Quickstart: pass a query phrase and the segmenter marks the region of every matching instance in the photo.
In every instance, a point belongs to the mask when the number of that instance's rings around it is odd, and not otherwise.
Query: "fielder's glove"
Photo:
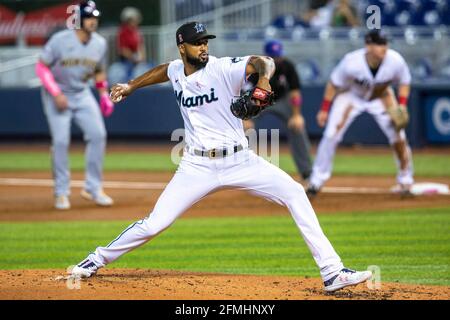
[[[409,122],[409,115],[406,106],[398,105],[399,104],[395,105],[392,105],[387,108],[387,112],[391,118],[394,125],[397,131],[399,131],[407,126]]]
[[[274,104],[274,93],[261,88],[256,87],[252,89],[245,92],[239,97],[231,104],[230,109],[234,116],[241,119],[246,120],[253,118],[260,114],[264,109]],[[254,102],[259,101],[259,105]]]

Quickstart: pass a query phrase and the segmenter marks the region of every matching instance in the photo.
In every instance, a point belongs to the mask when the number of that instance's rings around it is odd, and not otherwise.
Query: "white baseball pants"
[[[381,99],[375,99],[371,101],[367,101],[360,98],[351,92],[346,92],[338,95],[334,100],[323,136],[319,144],[315,161],[314,160],[313,171],[310,180],[310,184],[319,189],[331,176],[333,165],[334,156],[338,145],[342,140],[345,133],[355,118],[364,112],[368,112],[375,120],[387,138],[390,145],[400,141],[406,141],[409,161],[407,167],[402,170],[400,166],[400,161],[394,152],[397,168],[397,183],[405,185],[410,185],[414,183],[413,174],[413,168],[411,150],[406,140],[406,135],[404,130],[397,132],[394,127],[390,116],[386,113],[385,108]]]
[[[224,158],[210,159],[185,153],[177,171],[159,198],[151,214],[146,218],[132,224],[106,247],[99,247],[89,257],[96,265],[103,266],[114,261],[124,254],[144,244],[167,228],[184,212],[197,202],[208,195],[222,188],[229,188],[245,190],[253,194],[287,207],[296,223],[320,270],[322,278],[326,280],[343,268],[342,262],[323,232],[313,209],[301,185],[293,180],[287,173],[258,156],[251,150],[246,149]]]

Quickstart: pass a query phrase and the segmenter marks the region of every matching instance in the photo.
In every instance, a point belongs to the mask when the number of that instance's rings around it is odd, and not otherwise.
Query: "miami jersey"
[[[172,84],[174,91],[185,125],[185,140],[188,146],[200,149],[208,150],[214,148],[228,148],[240,144],[247,148],[248,143],[244,133],[242,120],[235,117],[230,110],[230,105],[234,97],[239,96],[242,87],[246,80],[246,67],[250,56],[235,58],[228,57],[218,58],[210,55],[208,64],[203,68],[188,76],[185,75],[183,62],[179,59],[171,62],[168,67],[168,76]]]
[[[336,86],[346,91],[349,90],[359,97],[365,100],[371,100],[378,97],[385,88],[393,84],[410,84],[411,78],[409,69],[403,57],[397,52],[388,48],[384,59],[374,76],[366,60],[366,48],[356,50],[345,55],[344,57],[332,72],[330,80]]]
[[[93,77],[96,70],[101,67],[104,69],[106,62],[106,56],[107,47],[106,40],[97,33],[92,33],[89,42],[84,45],[78,38],[75,30],[63,30],[53,35],[45,46],[40,58],[45,64],[49,66],[54,77],[61,89],[63,93],[76,93],[85,90],[88,86],[88,80]]]

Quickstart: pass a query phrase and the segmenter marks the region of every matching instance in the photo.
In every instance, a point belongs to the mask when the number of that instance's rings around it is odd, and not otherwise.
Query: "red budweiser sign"
[[[66,22],[71,14],[68,8],[75,2],[67,2],[67,3],[38,10],[26,13],[12,11],[4,6],[0,5],[0,44],[9,44],[14,43],[19,36],[23,36],[27,44],[32,45],[40,45],[44,44],[47,37],[50,33],[58,28],[62,28],[66,27]]]

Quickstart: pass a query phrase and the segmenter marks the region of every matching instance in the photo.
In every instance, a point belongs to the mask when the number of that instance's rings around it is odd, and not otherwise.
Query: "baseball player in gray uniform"
[[[102,116],[109,116],[113,110],[113,104],[109,97],[105,69],[105,56],[107,49],[106,40],[95,32],[97,28],[100,14],[93,1],[79,3],[81,28],[73,30],[67,29],[54,34],[46,44],[39,61],[36,66],[36,73],[43,83],[42,99],[52,138],[52,167],[55,184],[54,190],[55,200],[55,208],[62,210],[70,208],[69,196],[70,192],[70,176],[68,156],[68,150],[70,142],[70,131],[72,119],[81,128],[86,142],[86,179],[84,188],[81,193],[82,198],[93,201],[99,206],[109,206],[113,204],[113,200],[105,194],[102,188],[102,179],[103,161],[106,142],[106,132]],[[90,89],[88,82],[93,77],[100,96],[100,108]]]

